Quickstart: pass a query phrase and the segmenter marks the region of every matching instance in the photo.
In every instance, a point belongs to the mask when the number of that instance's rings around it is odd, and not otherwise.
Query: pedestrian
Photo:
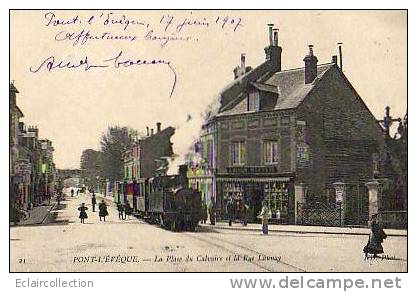
[[[79,218],[81,219],[81,223],[85,224],[84,220],[87,218],[88,218],[86,211],[87,210],[89,209],[85,206],[85,203],[82,203],[80,207],[79,206],[78,211],[80,211],[80,213]]]
[[[60,205],[61,197],[61,192],[58,192],[58,194],[56,196],[57,205],[59,206]]]
[[[207,204],[204,202],[203,201],[202,208],[202,215],[201,222],[202,224],[206,224],[207,218]]]
[[[247,226],[248,219],[249,209],[249,205],[245,203],[243,203],[243,223],[242,221],[243,226]]]
[[[379,253],[380,254],[384,253],[383,247],[382,244],[383,240],[387,238],[387,236],[383,229],[379,224],[377,219],[377,215],[373,215],[370,224],[370,233],[368,241],[366,245],[363,249],[364,255],[365,253],[365,258],[368,258],[368,254],[372,254],[375,259]]]
[[[72,187],[71,192],[71,197],[74,197],[74,189]]]
[[[229,226],[232,226],[232,224],[234,220],[235,210],[235,206],[234,201],[232,197],[230,197],[226,206],[227,211],[229,219]]]
[[[92,203],[92,212],[95,212],[95,206],[97,202],[96,201],[96,197],[94,193],[93,192],[91,201]]]
[[[270,216],[269,211],[268,205],[266,201],[264,200],[262,203],[262,208],[260,213],[258,217],[262,219],[262,235],[268,235],[268,221]]]
[[[132,215],[132,209],[130,205],[130,202],[128,201],[126,201],[125,210],[125,220],[127,216],[129,220],[130,218],[131,213]]]
[[[124,207],[123,204],[122,205],[119,201],[117,204],[117,208],[120,221],[121,220],[123,220]]]
[[[102,216],[104,221],[105,221],[105,217],[108,216],[109,212],[108,214],[107,206],[104,200],[104,198],[99,205],[98,208],[99,206],[99,215],[100,221],[102,221]]]
[[[209,213],[210,223],[211,225],[215,225],[216,208],[216,205],[215,200],[213,196],[210,197],[210,203],[209,201],[210,206],[208,207]]]

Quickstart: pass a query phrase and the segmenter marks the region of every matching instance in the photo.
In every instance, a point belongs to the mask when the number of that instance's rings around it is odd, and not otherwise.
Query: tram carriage
[[[201,198],[201,194],[197,191],[193,190],[187,186],[186,170],[186,166],[180,166],[180,170],[178,175],[163,175],[150,178],[137,180],[135,188],[137,190],[135,200],[136,206],[135,206],[138,216],[153,224],[159,224],[161,227],[175,231],[188,230],[194,231],[199,222],[203,216],[203,212]]]

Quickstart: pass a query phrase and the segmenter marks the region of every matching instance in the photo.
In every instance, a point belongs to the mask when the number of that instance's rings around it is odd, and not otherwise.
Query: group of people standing
[[[242,199],[238,199],[230,197],[227,202],[226,207],[229,222],[229,226],[232,226],[233,222],[237,219],[241,222],[243,226],[247,226],[248,219],[249,213],[249,207]],[[268,222],[271,217],[270,212],[267,201],[264,200],[262,203],[262,208],[260,212],[257,216],[257,218],[262,220],[262,235],[268,235]]]
[[[117,205],[118,215],[120,220],[126,220],[126,218],[128,218],[130,219],[131,214],[132,216],[133,211],[131,206],[130,205],[129,201],[126,201],[126,204],[122,204],[120,201]]]
[[[100,221],[106,221],[106,216],[110,215],[109,214],[107,209],[107,205],[104,200],[103,198],[102,201],[98,204],[99,214]],[[86,207],[85,203],[82,203],[80,207],[78,207],[78,211],[80,212],[79,217],[81,221],[81,223],[85,223],[85,219],[89,218],[88,217],[87,213],[88,207]],[[92,194],[91,202],[92,208],[92,212],[95,212],[95,207],[97,203],[97,201],[94,191]]]

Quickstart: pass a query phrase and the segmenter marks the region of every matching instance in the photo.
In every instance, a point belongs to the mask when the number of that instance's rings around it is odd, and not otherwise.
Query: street
[[[109,214],[104,223],[99,221],[97,205],[95,214],[92,211],[90,195],[83,194],[72,198],[69,193],[59,208],[52,211],[50,219],[41,225],[11,227],[11,272],[138,272],[142,271],[163,272],[330,272],[394,272],[407,271],[407,237],[396,236],[388,237],[383,244],[385,252],[391,259],[364,260],[362,249],[368,238],[364,235],[277,233],[271,233],[267,236],[261,236],[260,232],[222,229],[213,228],[207,225],[200,226],[196,232],[182,232],[176,233],[162,229],[158,226],[146,223],[134,217],[120,221],[114,203],[107,199]],[[80,224],[78,207],[82,202],[86,203],[88,217],[85,224]],[[102,199],[97,197],[98,203]]]

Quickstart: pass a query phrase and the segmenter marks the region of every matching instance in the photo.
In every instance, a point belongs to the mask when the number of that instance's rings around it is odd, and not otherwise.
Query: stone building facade
[[[142,137],[135,141],[130,149],[124,154],[124,181],[115,183],[115,191],[113,195],[115,201],[124,203],[128,200],[133,207],[137,206],[136,198],[139,193],[138,185],[137,182],[142,179],[153,177],[158,170],[161,158],[171,157],[173,154],[172,144],[170,139],[175,132],[174,127],[168,127],[164,129],[161,129],[161,123],[157,122],[156,132],[152,129],[147,128],[147,135]]]
[[[301,68],[282,70],[281,65],[282,48],[278,45],[278,31],[269,26],[270,43],[265,49],[266,61],[253,69],[245,65],[245,55],[241,56],[241,65],[234,70],[235,80],[220,93],[220,106],[218,111],[212,114],[207,123],[211,128],[216,129],[214,133],[216,165],[214,172],[217,208],[224,211],[227,201],[231,197],[242,200],[249,206],[251,219],[255,221],[263,200],[268,202],[273,219],[283,223],[296,224],[303,207],[321,204],[328,206],[339,206],[341,220],[343,224],[364,224],[368,219],[368,194],[366,183],[375,177],[376,168],[375,163],[383,153],[384,143],[382,130],[375,118],[339,67],[336,55],[330,58],[331,62],[319,64],[311,45],[303,60],[305,65]]]

